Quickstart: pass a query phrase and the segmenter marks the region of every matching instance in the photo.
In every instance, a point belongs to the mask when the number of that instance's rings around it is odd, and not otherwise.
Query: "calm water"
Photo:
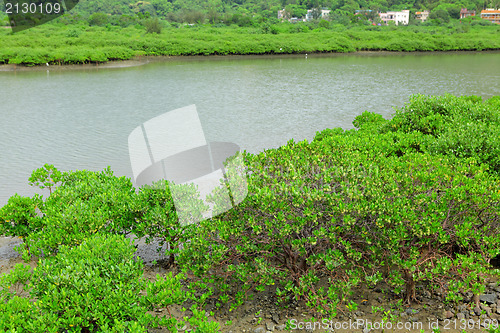
[[[230,141],[253,153],[284,144],[292,138],[296,140],[312,139],[316,131],[332,127],[352,128],[352,119],[367,109],[389,117],[393,112],[392,106],[401,107],[414,93],[433,94],[451,93],[457,95],[475,94],[486,98],[500,94],[500,53],[455,53],[394,55],[376,54],[357,55],[270,57],[251,57],[187,58],[178,60],[154,61],[141,66],[126,68],[59,70],[53,67],[39,71],[0,72],[0,134],[0,205],[4,205],[11,194],[31,195],[34,190],[28,186],[27,180],[32,170],[46,163],[54,164],[61,170],[83,169],[100,170],[109,165],[117,175],[132,176],[128,152],[128,136],[133,129],[151,118],[181,107],[196,104],[206,136],[208,141]]]

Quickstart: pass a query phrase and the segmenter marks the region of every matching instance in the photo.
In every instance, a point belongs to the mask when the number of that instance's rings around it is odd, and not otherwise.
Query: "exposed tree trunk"
[[[405,302],[406,304],[410,304],[414,301],[416,300],[415,282],[411,273],[407,270],[405,270],[404,273],[405,274],[406,288]]]
[[[472,297],[472,301],[475,305],[479,307],[480,305],[480,303],[479,294],[474,294]]]

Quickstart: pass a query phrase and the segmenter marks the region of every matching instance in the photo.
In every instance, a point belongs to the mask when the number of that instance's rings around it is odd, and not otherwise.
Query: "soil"
[[[474,332],[487,332],[483,325],[490,323],[500,325],[500,287],[497,279],[491,279],[487,284],[486,295],[481,295],[481,308],[476,308],[472,301],[472,294],[466,295],[468,302],[453,306],[449,306],[442,302],[442,295],[436,292],[432,294],[421,285],[417,285],[417,303],[407,306],[401,305],[401,296],[393,294],[387,285],[380,283],[372,289],[356,288],[352,300],[360,305],[352,313],[346,310],[331,321],[327,320],[312,322],[310,313],[303,302],[295,301],[284,306],[278,306],[276,297],[272,289],[256,294],[237,309],[231,312],[225,307],[216,310],[214,302],[208,304],[206,309],[209,319],[217,321],[224,333],[315,332],[354,332],[371,333],[392,332],[396,333],[409,332],[441,332],[451,333]],[[161,264],[165,258],[156,251],[157,243],[148,244],[139,239],[136,255],[145,262],[144,278],[151,280],[176,268],[167,269]],[[0,237],[0,274],[7,273],[18,263],[23,263],[22,257],[13,249],[23,241],[18,238]],[[180,307],[170,307],[166,309],[160,309],[153,314],[162,316],[168,314],[180,318],[190,315],[189,311],[183,312]],[[393,322],[381,327],[385,315],[381,309],[374,313],[374,308],[383,308],[393,315]],[[150,333],[163,333],[168,331],[159,329],[151,329]],[[186,326],[181,328],[181,332],[191,332],[190,328]],[[294,324],[295,330],[293,326],[287,330],[285,326],[287,322]],[[36,267],[36,260],[29,263],[32,267]]]

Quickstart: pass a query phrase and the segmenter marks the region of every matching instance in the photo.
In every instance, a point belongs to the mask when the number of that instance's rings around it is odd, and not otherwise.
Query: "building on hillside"
[[[430,13],[429,11],[424,11],[420,12],[416,12],[415,15],[415,19],[422,21],[420,22],[425,22],[428,18]]]
[[[380,18],[383,23],[387,24],[391,21],[395,22],[396,25],[402,24],[403,25],[408,25],[409,21],[409,10],[405,10],[398,12],[392,11],[384,13],[379,13]]]
[[[293,23],[299,22],[302,21],[310,21],[314,19],[314,13],[315,9],[313,9],[307,10],[307,13],[305,17],[300,19],[296,17],[290,17],[291,13],[286,11],[285,9],[281,9],[283,10],[278,10],[278,16],[277,14],[278,19],[283,20],[288,20]],[[323,19],[327,19],[328,16],[331,10],[327,9],[321,9],[320,12],[317,9],[319,16]]]
[[[314,19],[314,9],[309,9],[311,10],[307,10],[307,13],[305,17],[304,21],[310,21]],[[328,16],[331,10],[327,9],[321,9],[320,18],[322,19],[326,19]]]
[[[500,10],[497,9],[497,10],[490,8],[488,9],[482,10],[480,15],[482,19],[485,19],[493,23],[500,24]]]
[[[355,13],[355,15],[367,15],[373,11],[371,10],[356,10]]]
[[[475,10],[470,11],[466,8],[462,8],[460,12],[460,19],[467,18],[465,17],[475,16],[476,13]]]
[[[278,14],[277,18],[282,20],[286,19],[286,13],[285,9],[281,10],[278,10]]]

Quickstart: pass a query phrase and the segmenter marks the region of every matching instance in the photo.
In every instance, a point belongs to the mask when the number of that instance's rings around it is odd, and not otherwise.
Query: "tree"
[[[312,9],[311,13],[313,20],[316,20],[322,17],[322,13],[321,8],[320,8],[317,7]]]
[[[166,15],[174,10],[173,5],[171,2],[164,1],[158,0],[153,0],[151,3],[155,10],[157,15],[164,17],[166,17]]]
[[[430,19],[436,20],[442,23],[447,23],[450,21],[450,17],[447,11],[442,9],[438,9],[431,12],[429,16]]]
[[[144,21],[144,25],[147,33],[153,33],[160,34],[162,29],[162,26],[160,20],[156,17],[152,18],[150,18]]]
[[[108,15],[100,12],[98,12],[93,14],[89,17],[88,21],[91,26],[103,26],[107,24],[108,22]]]
[[[305,6],[299,5],[288,5],[285,9],[286,13],[290,13],[291,16],[289,17],[296,17],[300,18],[305,16],[307,14],[307,10]]]

